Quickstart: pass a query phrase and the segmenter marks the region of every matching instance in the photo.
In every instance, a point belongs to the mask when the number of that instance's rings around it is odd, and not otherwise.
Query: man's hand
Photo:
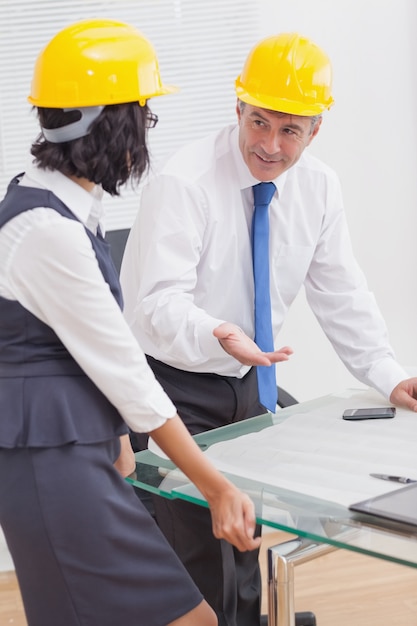
[[[411,410],[417,412],[417,377],[407,379],[401,382],[395,387],[390,396],[390,401],[394,404],[400,407],[406,408]]]
[[[262,352],[253,340],[248,337],[236,324],[225,322],[214,329],[213,334],[219,341],[225,351],[244,365],[257,366],[255,365],[268,366],[277,362],[288,360],[293,351],[290,347],[284,347],[273,352]]]

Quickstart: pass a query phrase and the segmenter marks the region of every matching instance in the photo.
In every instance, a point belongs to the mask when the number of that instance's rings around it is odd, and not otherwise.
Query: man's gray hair
[[[314,130],[317,124],[322,117],[322,114],[318,114],[313,116],[309,116],[311,123],[311,127],[310,132],[311,134]],[[246,103],[239,99],[238,100],[238,106],[241,113],[242,113],[246,105]]]
[[[310,117],[311,123],[311,132],[313,132],[317,124],[321,119],[322,118],[322,114],[318,114],[314,116],[312,116]]]

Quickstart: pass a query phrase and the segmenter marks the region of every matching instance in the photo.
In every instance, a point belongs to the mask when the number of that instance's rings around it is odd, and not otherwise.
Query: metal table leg
[[[267,554],[268,564],[268,626],[295,626],[294,593],[294,568],[296,564],[301,564],[337,549],[335,546],[314,542],[308,538],[299,537],[268,548]]]

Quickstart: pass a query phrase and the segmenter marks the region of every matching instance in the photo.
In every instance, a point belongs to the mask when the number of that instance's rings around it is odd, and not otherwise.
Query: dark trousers
[[[207,601],[216,611],[220,626],[259,626],[260,616],[261,584],[257,550],[249,552],[240,552],[225,540],[218,540],[213,536],[209,510],[180,500],[172,501],[156,496],[153,503],[158,524],[189,572]],[[252,368],[243,379],[207,374],[191,373],[176,369],[148,357],[148,361],[157,378],[176,406],[178,412],[191,434],[195,434],[249,418],[265,412],[258,400],[256,369]],[[262,531],[257,526],[257,535]],[[144,445],[143,439],[140,446]]]

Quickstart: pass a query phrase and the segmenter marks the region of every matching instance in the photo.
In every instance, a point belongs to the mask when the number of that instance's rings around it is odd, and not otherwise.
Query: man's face
[[[271,181],[295,164],[300,157],[303,151],[311,142],[318,132],[321,122],[321,117],[312,128],[311,118],[272,111],[247,104],[241,104],[237,103],[237,113],[239,124],[239,146],[245,162],[253,176],[261,182]]]

